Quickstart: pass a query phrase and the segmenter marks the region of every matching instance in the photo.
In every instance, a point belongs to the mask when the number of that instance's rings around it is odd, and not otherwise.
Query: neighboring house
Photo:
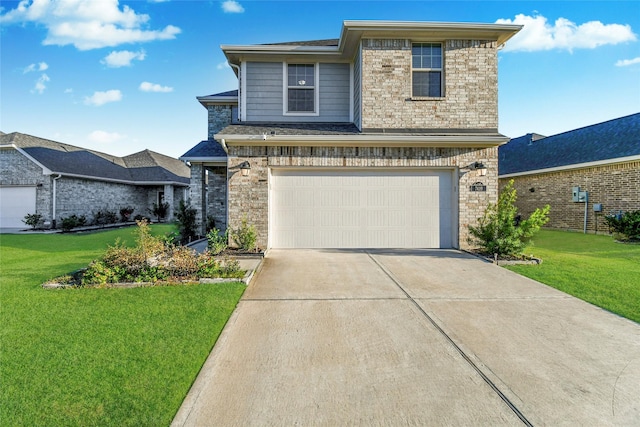
[[[219,228],[236,228],[244,218],[256,228],[260,248],[456,248],[467,245],[468,226],[481,216],[487,204],[497,199],[497,147],[509,139],[498,133],[498,49],[522,27],[512,25],[376,21],[344,21],[340,39],[256,45],[223,45],[222,50],[238,78],[238,90],[197,98],[208,111],[210,136],[180,158],[191,163],[191,198],[204,233],[205,219],[212,216]]]
[[[108,210],[119,214],[120,208],[129,207],[135,208],[132,217],[138,214],[151,217],[147,210],[160,201],[169,202],[169,221],[176,206],[188,193],[190,170],[184,162],[147,150],[124,157],[118,157],[20,133],[0,134],[0,227],[24,227],[22,220],[26,214],[39,213],[53,228],[63,218],[73,214],[86,216],[88,222],[92,221],[94,213],[100,210]]]
[[[514,139],[499,148],[499,175],[501,188],[512,178],[518,194],[517,206],[522,214],[527,216],[534,210],[547,204],[551,205],[550,220],[546,226],[551,228],[575,230],[585,230],[585,209],[586,211],[586,230],[596,232],[609,231],[602,216],[621,212],[640,209],[640,113],[547,137],[535,134],[530,134]],[[580,187],[580,191],[589,193],[576,196],[578,201],[574,201],[573,187]]]

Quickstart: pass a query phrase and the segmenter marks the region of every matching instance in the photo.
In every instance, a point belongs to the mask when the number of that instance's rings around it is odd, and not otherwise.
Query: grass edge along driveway
[[[548,230],[541,230],[533,239],[533,244],[524,250],[526,254],[531,254],[542,259],[543,263],[539,265],[523,265],[507,266],[508,269],[543,283],[588,302],[636,322],[640,322],[640,245],[618,243],[610,236]]]
[[[242,283],[166,286],[126,289],[92,289],[44,290],[40,286],[44,281],[85,266],[119,238],[130,244],[134,243],[133,228],[87,234],[0,235],[0,420],[2,425],[13,426],[56,425],[156,426],[169,425],[246,287]],[[153,232],[161,234],[170,231],[170,225],[152,227]]]

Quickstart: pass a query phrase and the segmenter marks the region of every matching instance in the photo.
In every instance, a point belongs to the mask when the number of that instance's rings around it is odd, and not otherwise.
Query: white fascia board
[[[220,45],[221,50],[226,53],[234,53],[238,54],[249,53],[274,53],[297,54],[307,54],[311,53],[315,54],[320,53],[320,54],[325,53],[334,54],[339,52],[339,48],[336,46],[311,46],[289,45]]]
[[[625,163],[635,161],[640,161],[640,154],[632,156],[617,158],[574,164],[542,169],[533,170],[499,175],[499,178],[507,178],[531,175],[550,173],[562,171],[581,169],[614,164]]]
[[[208,105],[226,105],[233,104],[238,105],[238,96],[201,96],[196,98],[203,107],[207,108]]]
[[[349,146],[440,146],[444,147],[461,146],[488,147],[499,146],[510,139],[504,136],[486,136],[460,135],[448,136],[388,135],[277,135],[273,136],[269,135],[264,136],[256,135],[231,135],[215,134],[214,139],[224,139],[227,145],[268,146],[280,145],[289,146],[336,146],[340,145]]]
[[[50,175],[54,173],[48,168],[31,156],[26,152],[22,149],[14,144],[4,144],[6,145],[1,145],[0,148],[11,148],[15,149],[23,155],[42,169],[43,173],[43,175]]]

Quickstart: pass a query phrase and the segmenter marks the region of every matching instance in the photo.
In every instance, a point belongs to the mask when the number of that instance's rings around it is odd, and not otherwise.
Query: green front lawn
[[[533,238],[535,244],[525,250],[525,254],[530,254],[543,259],[543,264],[535,266],[521,265],[506,268],[546,284],[598,306],[640,323],[640,245],[616,243],[611,237],[606,236],[557,231],[543,230]]]
[[[130,244],[134,244],[133,228],[86,234],[21,235],[0,235],[0,419],[3,426],[70,426],[77,425],[156,426],[169,425],[245,288],[243,284],[161,286],[129,289],[93,289],[43,290],[40,286],[44,281],[85,266],[119,237]],[[153,226],[153,233],[166,233],[171,226]]]

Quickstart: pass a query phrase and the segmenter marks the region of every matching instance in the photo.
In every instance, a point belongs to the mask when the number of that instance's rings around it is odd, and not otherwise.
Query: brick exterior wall
[[[245,215],[249,223],[255,225],[258,236],[257,245],[262,248],[267,248],[269,208],[268,201],[268,172],[270,167],[302,166],[348,168],[381,167],[418,167],[463,168],[476,161],[482,161],[489,169],[486,177],[477,176],[477,172],[464,170],[460,171],[459,188],[459,246],[467,249],[468,225],[473,224],[482,214],[488,202],[496,202],[498,193],[497,170],[497,148],[478,149],[470,148],[410,148],[330,147],[231,147],[229,154],[233,156],[229,162],[229,227],[236,228]],[[242,177],[237,167],[245,161],[249,161],[252,167],[249,177]],[[487,186],[487,192],[471,192],[469,186],[479,181]]]
[[[572,202],[572,187],[577,186],[589,193],[587,228],[588,232],[595,232],[597,227],[598,233],[609,231],[602,216],[612,213],[640,209],[640,161],[606,165],[581,169],[522,176],[513,178],[518,197],[516,204],[521,214],[528,216],[536,209],[547,204],[551,205],[550,219],[545,228],[582,231],[584,226],[585,204]],[[603,204],[603,213],[594,214],[592,205],[596,203]],[[500,178],[500,188],[504,187],[511,178]]]
[[[50,177],[43,174],[42,168],[37,165],[14,148],[8,148],[4,149],[0,149],[0,185],[7,186],[23,185],[30,186],[36,186],[36,213],[43,215],[43,221],[51,221],[52,213],[52,203],[51,194],[52,182]]]
[[[119,216],[120,207],[132,206],[135,210],[132,216],[139,214],[149,216],[148,210],[157,199],[158,191],[165,191],[165,198],[167,193],[166,186],[140,186],[68,177],[64,176],[56,180],[56,222],[59,227],[61,217],[67,217],[73,214],[86,216],[88,222],[94,219],[94,213],[102,209],[113,211]],[[43,221],[53,221],[53,181],[55,176],[43,175],[42,169],[15,149],[2,149],[0,153],[0,185],[36,185],[36,213],[43,215]],[[170,209],[172,212],[183,197],[183,187],[177,188],[170,186],[174,204]]]
[[[461,128],[479,128],[498,129],[498,116],[497,49],[496,42],[472,40],[448,40],[443,42],[444,78],[444,98],[412,100],[412,73],[411,40],[403,39],[364,39],[362,43],[362,128]]]
[[[227,224],[226,168],[218,166],[209,166],[203,163],[192,162],[191,167],[190,193],[189,197],[191,205],[196,209],[196,223],[200,225],[199,234],[206,235],[207,218],[213,218],[215,227],[221,230],[226,230]],[[208,105],[207,109],[208,113],[208,140],[214,140],[214,135],[232,122],[232,105]]]

